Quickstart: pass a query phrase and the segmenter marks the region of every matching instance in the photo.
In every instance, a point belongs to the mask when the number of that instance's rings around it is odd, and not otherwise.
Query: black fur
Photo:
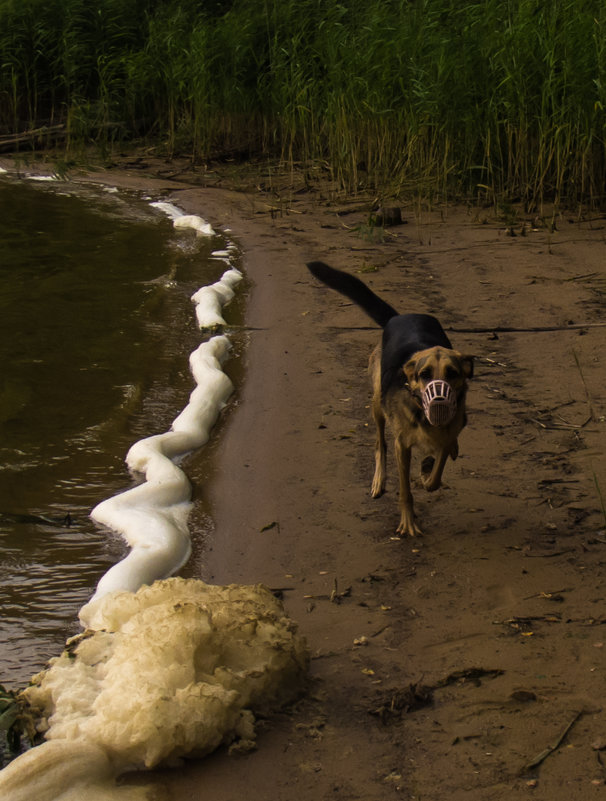
[[[438,320],[433,315],[412,313],[400,314],[391,306],[380,298],[359,279],[345,272],[332,268],[319,260],[306,264],[312,275],[331,288],[344,295],[359,306],[383,329],[381,363],[381,390],[383,397],[393,387],[400,387],[403,380],[402,367],[417,352],[436,346],[452,349],[452,345]]]
[[[320,261],[316,261],[306,264],[312,275],[329,287],[344,295],[358,305],[380,326],[384,328],[391,318],[398,316],[398,312],[372,292],[361,280],[345,272],[335,269]]]

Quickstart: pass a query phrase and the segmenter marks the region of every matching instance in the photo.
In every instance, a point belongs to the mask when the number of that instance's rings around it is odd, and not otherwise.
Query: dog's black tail
[[[319,260],[307,264],[308,268],[314,277],[321,281],[329,287],[344,295],[358,305],[380,326],[384,327],[391,318],[397,316],[398,312],[386,302],[382,300],[359,279],[345,272],[332,268]]]

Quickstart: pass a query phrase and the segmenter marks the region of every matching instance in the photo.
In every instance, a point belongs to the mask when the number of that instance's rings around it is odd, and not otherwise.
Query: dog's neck
[[[422,399],[419,392],[413,390],[408,382],[405,382],[404,387],[409,393],[415,405],[414,415],[415,413],[415,423],[423,425],[430,425],[424,413]]]

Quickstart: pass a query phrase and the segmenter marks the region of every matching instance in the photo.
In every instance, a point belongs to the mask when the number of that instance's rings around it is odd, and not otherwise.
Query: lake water
[[[196,325],[191,295],[198,287],[219,280],[226,266],[210,254],[225,245],[221,237],[197,237],[193,231],[175,231],[171,220],[140,197],[67,184],[20,181],[0,176],[0,506],[0,684],[15,688],[25,685],[50,657],[60,654],[66,638],[79,630],[77,611],[90,598],[101,575],[127,552],[122,540],[94,524],[88,514],[97,503],[129,486],[123,458],[131,444],[140,438],[165,431],[186,403],[193,386],[187,357],[203,338]],[[237,303],[230,316],[237,318],[241,311]]]

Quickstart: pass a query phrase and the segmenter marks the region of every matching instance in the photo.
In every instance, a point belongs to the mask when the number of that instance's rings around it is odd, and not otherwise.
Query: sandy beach
[[[238,186],[234,182],[166,165],[124,162],[115,170],[74,177],[152,193],[227,230],[242,250],[248,292],[245,330],[237,335],[245,353],[245,375],[218,430],[212,478],[194,489],[210,503],[213,526],[206,553],[198,556],[203,579],[215,583],[262,583],[281,591],[286,609],[307,639],[312,656],[310,686],[298,704],[260,723],[255,752],[229,756],[225,750],[178,768],[127,777],[128,783],[150,784],[150,797],[186,801],[313,801],[376,801],[396,797],[427,801],[507,801],[528,796],[551,801],[585,801],[602,791],[606,778],[604,622],[606,544],[603,369],[606,218],[596,213],[509,210],[507,216],[490,207],[402,205],[404,224],[381,231],[368,228],[368,199],[335,199],[320,189],[300,193],[287,174]],[[371,500],[374,433],[370,418],[367,360],[381,333],[358,308],[312,279],[304,264],[313,258],[353,272],[398,310],[430,312],[438,316],[456,347],[477,357],[469,394],[469,422],[460,439],[460,459],[447,465],[441,491],[427,495],[418,481],[412,486],[423,537],[399,539],[396,475],[389,452],[387,493]],[[186,467],[193,482],[204,471],[193,456]]]

